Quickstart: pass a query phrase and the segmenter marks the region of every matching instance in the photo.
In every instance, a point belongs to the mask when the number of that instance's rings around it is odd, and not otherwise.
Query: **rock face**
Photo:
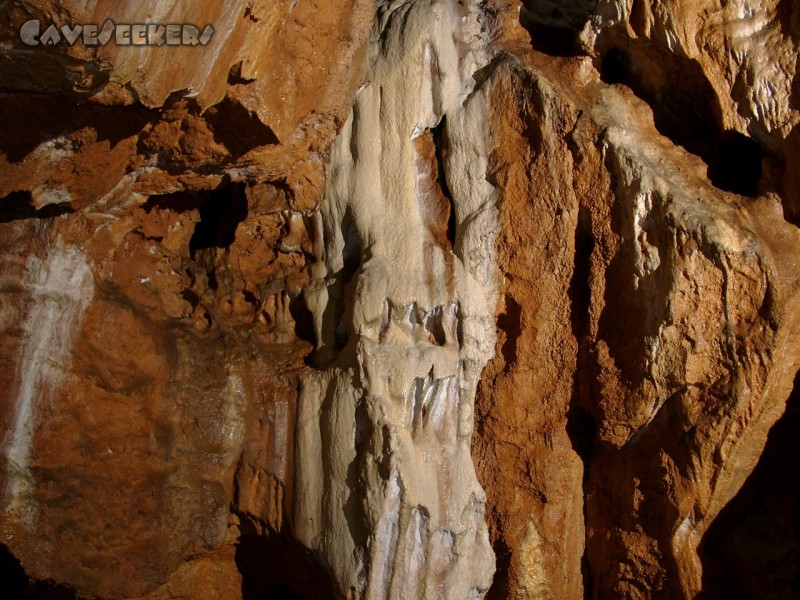
[[[130,599],[333,598],[634,598],[793,597],[797,592],[797,534],[796,437],[800,334],[796,162],[798,13],[792,3],[616,1],[343,0],[330,3],[288,1],[227,3],[21,2],[2,7],[0,159],[0,310],[2,458],[0,462],[0,569],[13,597]],[[102,24],[114,23],[186,23],[215,30],[208,44],[193,47],[101,45],[26,46],[18,33],[23,24]]]
[[[476,478],[470,454],[475,389],[483,366],[493,353],[496,278],[492,245],[497,228],[494,189],[488,184],[484,119],[488,106],[487,92],[475,87],[474,73],[486,63],[485,25],[476,6],[442,2],[380,6],[370,51],[370,71],[331,154],[320,232],[324,248],[315,283],[303,292],[314,319],[317,347],[312,363],[320,369],[304,378],[298,411],[295,536],[308,547],[318,548],[333,571],[342,595],[372,598],[481,598],[491,585],[494,561],[483,516],[485,498]]]

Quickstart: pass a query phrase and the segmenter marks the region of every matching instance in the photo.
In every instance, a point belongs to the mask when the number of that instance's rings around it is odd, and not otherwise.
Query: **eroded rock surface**
[[[51,580],[86,597],[170,597],[179,594],[230,599],[232,593],[293,589],[310,597],[323,597],[329,587],[321,566],[289,536],[286,520],[293,506],[294,428],[299,379],[314,331],[298,300],[315,261],[314,215],[324,183],[324,158],[365,71],[361,62],[375,9],[368,3],[350,4],[319,19],[309,2],[295,8],[283,5],[242,3],[204,7],[188,3],[153,8],[140,3],[48,5],[36,2],[8,7],[2,142],[3,352],[4,497],[2,539],[33,580]],[[209,48],[116,48],[111,44],[86,56],[81,46],[23,49],[15,28],[27,18],[73,22],[101,22],[110,15],[117,20],[215,21],[217,32]],[[54,79],[43,65],[83,61],[101,77],[86,89]],[[284,51],[264,50],[261,38],[284,42]],[[322,59],[309,68],[311,38]],[[255,565],[262,560],[275,565],[264,573]],[[34,77],[14,77],[21,67]],[[58,75],[74,82],[68,69]]]
[[[444,2],[394,4],[380,9],[373,37],[370,72],[332,152],[327,189],[321,212],[324,252],[318,275],[321,281],[306,288],[305,297],[314,316],[317,344],[314,361],[322,369],[304,379],[299,411],[296,536],[308,546],[319,548],[333,569],[342,593],[369,598],[481,598],[490,587],[494,561],[483,516],[485,497],[475,475],[470,452],[474,396],[481,369],[493,352],[496,277],[491,244],[497,229],[494,190],[486,180],[486,133],[483,118],[489,108],[486,91],[475,88],[474,73],[487,63],[485,24],[476,6]]]
[[[20,2],[2,7],[0,174],[0,419],[2,425],[0,567],[19,597],[69,596],[110,599],[355,598],[714,598],[738,593],[781,599],[796,593],[797,491],[783,454],[797,454],[795,377],[800,364],[795,173],[797,10],[788,2],[545,1],[345,0],[328,3],[289,1],[224,3]],[[215,27],[209,45],[196,47],[26,46],[17,33],[32,18],[44,23],[175,22]]]

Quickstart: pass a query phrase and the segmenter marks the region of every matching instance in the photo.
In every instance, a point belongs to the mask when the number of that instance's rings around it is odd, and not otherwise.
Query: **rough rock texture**
[[[735,171],[748,168],[742,161],[732,170],[725,159],[736,162],[740,153],[765,151],[771,155],[770,175],[763,184],[781,194],[789,221],[797,221],[797,188],[794,169],[785,167],[797,159],[797,127],[800,117],[797,107],[797,46],[800,14],[796,3],[776,0],[685,3],[656,0],[587,0],[568,3],[564,10],[554,9],[552,2],[530,0],[522,10],[522,21],[531,27],[534,45],[555,53],[588,53],[604,63],[608,79],[628,85],[651,105],[659,132],[707,160],[710,180],[720,187],[755,196],[753,182],[737,183]],[[752,138],[757,144],[752,144],[738,133]]]
[[[569,147],[558,136],[573,129],[576,116],[568,101],[558,95],[551,82],[523,68],[514,58],[504,58],[493,75],[493,106],[501,107],[492,123],[495,145],[490,162],[500,210],[501,232],[498,241],[498,260],[504,276],[497,318],[499,333],[497,355],[484,372],[478,403],[477,462],[492,512],[490,523],[497,541],[499,570],[494,595],[501,598],[517,592],[522,597],[580,597],[582,588],[580,575],[583,538],[582,464],[566,432],[566,420],[571,401],[578,350],[570,296],[579,206],[568,165],[572,162]]]
[[[344,593],[371,598],[480,598],[491,585],[493,558],[483,517],[485,499],[474,472],[470,451],[474,391],[483,365],[493,352],[495,276],[491,248],[496,225],[493,188],[487,183],[483,121],[487,100],[483,90],[474,90],[472,74],[486,62],[481,16],[473,6],[460,7],[448,2],[397,4],[380,8],[371,46],[369,75],[332,152],[327,190],[321,211],[324,251],[319,284],[306,287],[305,296],[314,318],[318,348],[313,362],[322,369],[304,379],[298,417],[296,537],[308,546],[321,549]],[[452,210],[452,240],[446,234]]]
[[[782,413],[797,370],[797,274],[791,248],[797,243],[797,230],[783,219],[781,199],[768,185],[784,176],[778,170],[757,189],[742,190],[735,171],[721,184],[713,170],[762,170],[745,156],[726,157],[723,147],[712,163],[702,162],[702,151],[678,136],[668,140],[653,126],[664,125],[664,102],[682,118],[690,101],[674,80],[643,84],[645,78],[678,73],[644,66],[649,55],[628,39],[625,54],[589,61],[570,40],[567,23],[551,24],[542,3],[522,12],[535,48],[566,57],[547,58],[521,48],[520,31],[511,23],[500,24],[504,43],[512,57],[503,60],[507,74],[492,104],[503,147],[494,154],[501,210],[500,268],[507,276],[497,319],[501,335],[496,358],[487,368],[478,402],[477,466],[487,491],[499,566],[495,597],[580,597],[584,592],[595,597],[694,597],[702,588],[702,566],[696,550],[711,522],[740,488],[764,447],[768,431]],[[586,545],[583,578],[578,560],[583,524],[574,516],[586,502]],[[603,18],[594,16],[583,31],[602,31],[593,43],[607,35]],[[699,142],[719,150],[717,139],[693,132]],[[768,99],[788,112],[789,94]],[[742,120],[705,125],[746,128]],[[653,113],[626,87],[653,103]],[[558,24],[560,39],[542,34]],[[782,202],[791,219],[791,201],[785,195]],[[668,88],[683,105],[664,98]],[[576,485],[584,471],[583,499]]]
[[[204,49],[118,49],[118,56],[90,58],[108,84],[78,95],[84,103],[73,106],[76,90],[60,87],[44,70],[62,48],[21,49],[14,29],[7,30],[2,134],[2,322],[4,461],[2,538],[33,580],[52,580],[89,597],[138,597],[166,584],[158,598],[186,592],[229,599],[230,591],[290,588],[320,598],[329,589],[319,566],[287,533],[286,513],[292,509],[293,430],[300,373],[310,345],[296,335],[312,327],[296,304],[314,261],[313,216],[324,182],[323,157],[351,106],[375,9],[367,2],[349,3],[321,20],[308,2],[296,10],[288,4],[238,5],[204,56],[207,62],[190,60]],[[144,4],[68,7],[68,16],[37,2],[35,8],[5,7],[14,26],[25,16],[101,21],[109,14],[120,20],[141,20]],[[197,4],[186,3],[151,13],[152,18],[220,21],[214,9],[200,13]],[[260,43],[248,51],[235,36],[256,42],[265,23],[261,11],[270,9],[269,25],[284,32],[266,37],[287,43],[287,52],[264,52]],[[280,79],[281,94],[302,96],[299,102],[271,96],[284,115],[257,101],[271,77]],[[24,68],[45,78],[14,79],[14,71],[29,60]],[[310,41],[325,58],[309,69]],[[118,95],[112,82],[130,87],[135,96]],[[248,55],[253,63],[228,72]],[[170,72],[171,60],[184,81]],[[258,561],[272,564],[265,573]]]
[[[0,419],[2,423],[0,569],[14,596],[148,600],[259,598],[644,598],[795,597],[799,592],[797,483],[797,374],[800,363],[796,160],[798,9],[784,0],[749,2],[427,0],[286,2],[19,2],[2,5],[0,160]],[[27,20],[104,23],[109,17],[118,22],[186,22],[216,28],[208,47],[24,47],[17,32]]]

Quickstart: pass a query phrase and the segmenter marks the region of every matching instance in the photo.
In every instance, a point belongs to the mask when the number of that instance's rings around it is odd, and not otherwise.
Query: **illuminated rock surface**
[[[0,159],[0,418],[5,432],[0,470],[0,567],[13,597],[130,599],[341,598],[453,599],[794,597],[798,591],[799,492],[797,484],[798,426],[794,381],[800,362],[799,201],[796,188],[798,93],[795,76],[800,13],[788,2],[543,1],[363,0],[205,3],[25,2],[2,7]],[[119,23],[185,23],[216,28],[208,47],[26,46],[18,35],[23,22],[102,24],[110,18]]]

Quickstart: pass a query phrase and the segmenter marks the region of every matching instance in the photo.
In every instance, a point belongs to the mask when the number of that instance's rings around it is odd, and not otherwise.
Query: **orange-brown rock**
[[[534,45],[551,52],[585,52],[595,57],[607,80],[627,85],[651,105],[658,131],[706,160],[709,179],[721,188],[750,196],[768,190],[777,192],[782,198],[788,220],[796,222],[799,209],[795,169],[790,167],[798,158],[798,125],[800,117],[797,107],[797,36],[800,14],[795,3],[778,1],[734,2],[711,0],[691,4],[661,0],[635,1],[601,0],[597,2],[576,1],[551,11],[552,2],[526,2],[522,12],[523,21],[531,27]],[[742,157],[750,153],[766,157],[764,178],[759,181],[761,171]]]
[[[744,483],[762,451],[770,429],[782,413],[797,370],[797,275],[790,248],[797,240],[797,230],[783,219],[781,198],[762,181],[758,198],[732,194],[713,172],[735,180],[739,169],[761,172],[761,164],[719,154],[710,165],[658,129],[662,106],[654,101],[653,112],[618,81],[609,82],[607,63],[577,56],[550,56],[524,48],[522,33],[512,21],[499,19],[497,30],[508,54],[497,71],[493,104],[493,169],[497,182],[502,230],[497,249],[505,287],[498,310],[498,354],[484,373],[478,401],[478,434],[474,454],[488,496],[498,572],[490,598],[695,597],[704,588],[703,566],[696,551],[711,523]],[[574,47],[562,48],[568,28],[548,39],[539,22],[532,32],[533,47],[556,54],[579,54]],[[643,74],[669,73],[668,60]],[[699,142],[714,146],[719,140],[693,132]],[[701,554],[710,568],[719,569],[707,551]]]
[[[581,560],[583,541],[582,461],[573,448],[567,430],[567,420],[572,400],[578,355],[579,323],[576,307],[574,262],[576,253],[576,234],[581,209],[573,175],[573,158],[567,137],[578,121],[577,108],[543,76],[526,69],[516,59],[509,57],[495,70],[493,136],[499,142],[491,156],[500,209],[502,233],[498,242],[498,261],[504,276],[498,315],[499,336],[496,357],[483,373],[478,403],[478,435],[474,454],[488,497],[499,568],[492,594],[495,598],[531,597],[578,598],[582,593]]]
[[[30,3],[5,7],[1,148],[0,221],[3,266],[3,391],[0,404],[7,451],[3,460],[4,511],[0,536],[32,580],[50,580],[85,597],[122,598],[175,596],[230,598],[236,594],[292,590],[322,598],[326,578],[314,560],[285,534],[292,505],[293,426],[299,376],[308,350],[309,322],[299,297],[316,250],[312,221],[324,180],[323,158],[363,76],[362,57],[373,10],[366,2],[344,3],[323,11],[311,3],[180,3],[159,8],[139,3]],[[22,22],[36,18],[48,23],[82,23],[167,21],[214,25],[216,32],[210,46],[189,48],[60,47],[25,49],[17,33]],[[265,572],[254,564],[260,560],[274,565]]]
[[[509,599],[795,597],[798,578],[798,435],[800,292],[797,174],[797,8],[785,1],[730,2],[477,0],[150,2],[58,2],[25,0],[0,7],[0,264],[0,575],[13,596],[153,600],[285,598]],[[171,22],[215,27],[207,46],[26,45],[19,33],[24,22],[103,25],[110,18],[116,23]]]

